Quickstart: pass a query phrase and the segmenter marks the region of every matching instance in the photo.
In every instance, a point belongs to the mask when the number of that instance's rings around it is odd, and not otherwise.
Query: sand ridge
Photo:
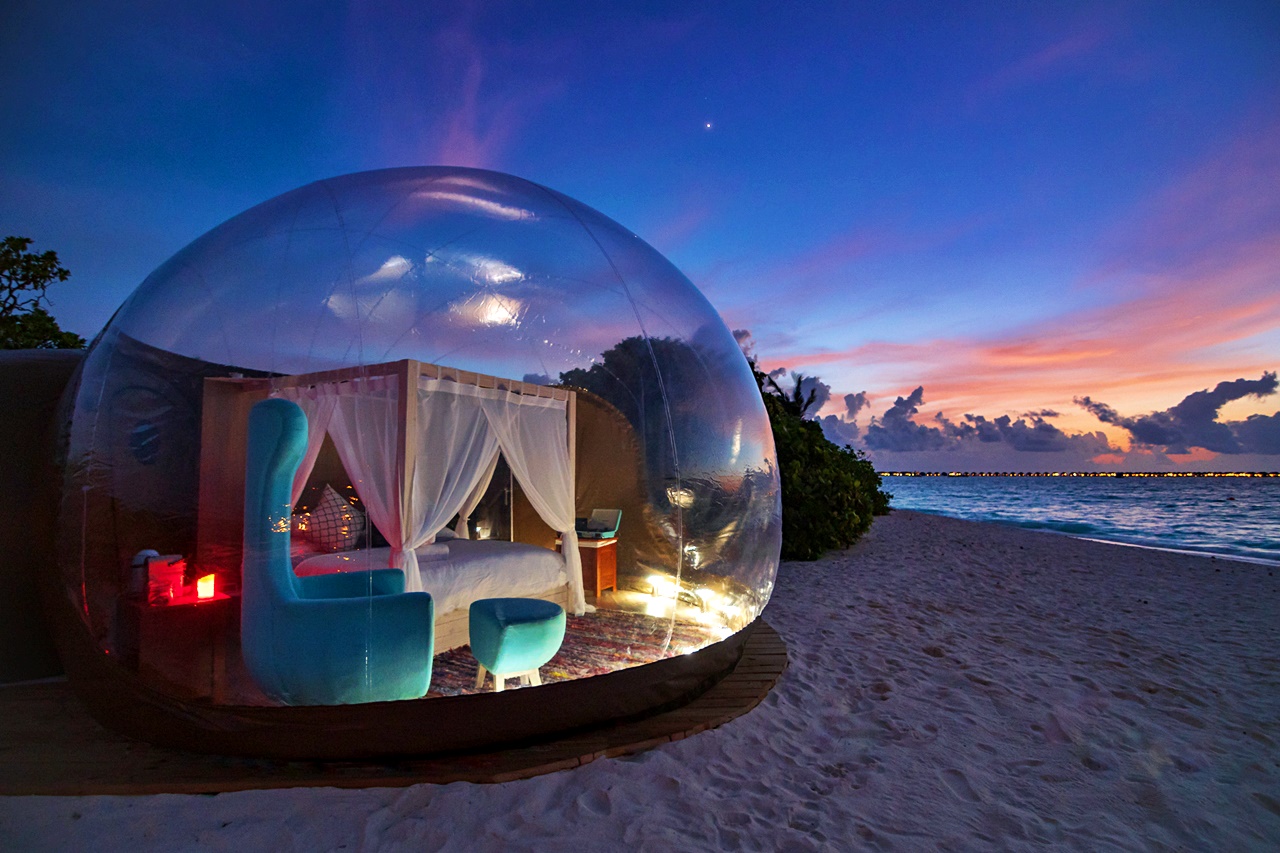
[[[419,785],[404,789],[260,791],[204,797],[28,797],[0,799],[0,836],[22,849],[236,850],[531,849],[967,850],[1055,848],[1085,850],[1268,850],[1280,847],[1280,579],[1271,567],[1078,540],[1069,537],[901,511],[880,519],[857,547],[813,563],[785,563],[766,616],[787,641],[792,665],[760,708],[720,728],[627,759],[601,760],[573,771],[499,785]]]

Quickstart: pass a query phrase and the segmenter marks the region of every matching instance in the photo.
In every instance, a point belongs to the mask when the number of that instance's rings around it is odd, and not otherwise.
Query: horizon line
[[[1033,472],[1000,472],[984,471],[980,472],[940,471],[884,471],[878,472],[881,477],[1122,477],[1167,478],[1202,477],[1227,478],[1273,478],[1280,477],[1280,472],[1275,471],[1259,472],[1238,471],[1234,472],[1167,471],[1159,472],[1107,472],[1085,471]]]

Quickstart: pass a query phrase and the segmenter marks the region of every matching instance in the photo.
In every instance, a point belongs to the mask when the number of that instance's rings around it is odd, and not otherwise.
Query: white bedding
[[[421,554],[419,567],[424,589],[433,596],[437,617],[451,610],[469,607],[472,602],[483,598],[528,596],[568,582],[563,557],[558,553],[538,546],[495,540],[472,540],[452,539],[447,541],[449,555],[441,559]],[[294,568],[299,577],[345,571],[355,571],[387,567],[390,549],[384,548],[323,554],[302,559]]]

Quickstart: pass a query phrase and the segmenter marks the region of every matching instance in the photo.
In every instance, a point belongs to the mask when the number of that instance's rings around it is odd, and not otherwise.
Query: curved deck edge
[[[769,624],[761,619],[746,641],[738,664],[720,681],[687,704],[640,719],[606,725],[526,745],[425,758],[390,761],[293,761],[215,756],[175,750],[134,741],[100,726],[85,710],[65,680],[0,688],[0,795],[137,795],[167,793],[199,794],[292,787],[399,787],[422,783],[500,783],[578,767],[599,759],[633,754],[715,728],[749,712],[765,698],[787,666],[786,644]]]

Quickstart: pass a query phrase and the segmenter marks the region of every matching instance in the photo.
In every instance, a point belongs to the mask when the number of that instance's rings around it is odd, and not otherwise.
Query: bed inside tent
[[[579,615],[587,609],[575,533],[576,395],[573,390],[516,381],[404,359],[386,364],[271,378],[218,377],[204,379],[196,551],[199,565],[218,567],[220,587],[238,588],[243,560],[245,461],[250,409],[272,395],[296,402],[307,416],[307,450],[293,482],[292,562],[298,577],[392,567],[404,570],[406,591],[429,591],[435,602],[435,653],[467,644],[469,604],[481,598],[521,597],[550,600]],[[470,538],[468,518],[487,491],[500,458],[546,527],[565,540],[562,552],[525,542]],[[318,466],[346,474],[340,483],[319,483],[313,476],[324,453],[336,451],[339,465]],[[311,481],[312,501],[301,500]]]

